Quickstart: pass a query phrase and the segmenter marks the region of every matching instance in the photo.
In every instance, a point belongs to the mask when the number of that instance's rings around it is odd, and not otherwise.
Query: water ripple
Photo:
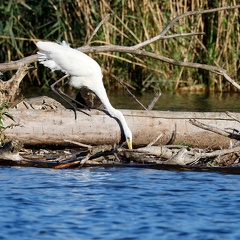
[[[73,239],[169,239],[240,239],[239,223],[240,215],[239,209],[240,201],[240,184],[238,175],[227,175],[214,173],[176,172],[139,169],[115,169],[93,168],[77,170],[59,170],[28,168],[0,168],[1,193],[0,204],[0,239]]]

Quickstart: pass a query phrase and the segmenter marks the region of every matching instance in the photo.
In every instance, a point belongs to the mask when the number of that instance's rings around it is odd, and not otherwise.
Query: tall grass
[[[232,5],[237,5],[236,0],[222,0],[218,1],[196,0],[191,1],[183,0],[160,0],[156,1],[142,0],[115,0],[111,1],[103,0],[48,0],[44,1],[25,0],[4,0],[0,7],[1,12],[0,33],[0,61],[4,62],[18,59],[36,52],[35,42],[39,39],[45,39],[53,41],[67,40],[74,47],[85,45],[95,28],[107,13],[111,13],[111,18],[99,30],[92,40],[90,45],[112,44],[128,46],[133,45],[157,35],[173,17],[188,11]],[[146,49],[169,57],[184,61],[190,61],[215,65],[225,67],[232,78],[239,81],[239,62],[240,29],[238,21],[238,10],[229,10],[183,18],[171,29],[170,33],[197,32],[206,32],[206,36],[199,36],[161,40],[146,47]],[[105,83],[108,88],[112,88],[118,86],[113,77],[116,76],[129,86],[142,91],[160,88],[173,91],[178,90],[201,89],[215,91],[229,91],[234,90],[222,77],[202,70],[178,67],[154,60],[128,54],[112,53],[104,53],[93,56],[101,65],[104,70]],[[39,72],[33,71],[29,78],[30,84],[48,85],[49,72],[41,68]]]

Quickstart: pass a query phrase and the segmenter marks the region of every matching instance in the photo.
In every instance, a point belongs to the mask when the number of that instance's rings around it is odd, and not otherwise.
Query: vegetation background
[[[109,20],[103,24],[89,45],[99,45],[110,44],[126,46],[135,45],[160,33],[170,20],[179,15],[189,11],[237,5],[240,0],[222,0],[218,1],[198,0],[113,0],[109,1],[103,0],[0,0],[1,19],[0,24],[0,62],[6,62],[19,59],[37,52],[35,44],[38,40],[60,41],[65,40],[73,47],[79,47],[85,45],[96,27],[106,14],[111,13]],[[205,35],[162,40],[150,45],[146,49],[162,55],[184,61],[196,62],[219,66],[224,66],[231,77],[240,82],[240,57],[239,52],[240,40],[239,9],[192,16],[184,18],[175,24],[169,33],[205,32]],[[231,85],[220,76],[209,72],[197,69],[184,68],[151,59],[115,52],[117,53],[103,53],[91,56],[99,62],[104,72],[104,83],[108,89],[122,87],[114,79],[114,75],[133,89],[141,91],[163,89],[161,90],[180,91],[236,91]],[[58,76],[39,66],[38,69],[32,70],[24,84],[37,85],[48,87],[52,83],[48,80]]]

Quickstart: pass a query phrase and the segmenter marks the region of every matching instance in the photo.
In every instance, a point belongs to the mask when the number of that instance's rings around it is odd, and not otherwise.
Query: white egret
[[[111,116],[119,120],[122,126],[123,130],[129,149],[132,149],[132,133],[127,124],[125,118],[121,112],[113,107],[110,102],[107,96],[105,88],[103,84],[102,77],[102,72],[100,67],[98,63],[93,59],[84,53],[72,48],[64,41],[60,44],[55,43],[51,42],[43,42],[41,41],[36,44],[40,51],[38,52],[39,58],[40,63],[49,68],[53,71],[59,70],[70,75],[70,79],[69,84],[76,88],[80,88],[84,86],[93,91],[99,98]]]

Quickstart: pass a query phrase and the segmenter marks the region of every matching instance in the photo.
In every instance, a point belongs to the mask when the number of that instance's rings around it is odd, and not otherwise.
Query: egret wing
[[[85,76],[89,78],[98,76],[102,73],[100,67],[97,62],[85,54],[68,46],[67,44],[61,45],[56,43],[48,42],[38,42],[37,45],[41,50],[38,54],[39,54],[39,61],[45,66],[49,68],[53,71],[60,70],[69,74],[76,77],[85,77]]]

